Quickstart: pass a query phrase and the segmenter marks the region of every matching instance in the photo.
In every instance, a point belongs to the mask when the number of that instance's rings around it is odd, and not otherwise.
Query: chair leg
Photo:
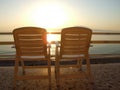
[[[19,63],[16,59],[15,63],[14,72],[14,89],[18,88],[16,87],[17,79],[18,69]]]
[[[22,71],[23,75],[25,75],[24,63],[23,59],[22,61],[21,59]]]
[[[90,90],[93,90],[93,85],[94,83],[91,71],[90,61],[88,57],[86,58],[87,70],[87,75],[89,82]]]
[[[51,63],[52,62],[48,61],[48,73],[49,77],[48,75],[49,79],[48,77],[49,81],[49,90],[51,90]]]
[[[49,88],[51,88],[51,71],[50,67],[48,71],[49,73]]]
[[[56,84],[58,90],[59,90],[60,82],[60,75],[59,77],[60,71],[59,64],[56,60],[55,67],[55,72]]]
[[[77,66],[78,64],[79,71],[82,71],[82,62],[83,60],[82,59],[78,59],[77,62]]]
[[[60,87],[60,68],[58,64],[57,71],[57,86],[59,90]]]

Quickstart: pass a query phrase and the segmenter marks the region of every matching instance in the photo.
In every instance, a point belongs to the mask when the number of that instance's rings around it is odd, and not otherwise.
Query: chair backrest
[[[61,44],[60,53],[61,57],[63,55],[77,55],[84,54],[88,54],[88,50],[89,50],[90,43],[92,32],[93,31],[87,28],[81,27],[70,27],[68,28],[64,28],[61,33]]]
[[[13,31],[14,38],[16,50],[17,57],[21,58],[23,56],[31,57],[34,56],[42,56],[46,57],[47,55],[47,41],[46,34],[47,34],[46,30],[42,28],[32,27],[21,27],[23,28],[18,28]]]

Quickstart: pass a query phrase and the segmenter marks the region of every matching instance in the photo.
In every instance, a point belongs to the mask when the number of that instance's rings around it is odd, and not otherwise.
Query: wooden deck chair
[[[47,78],[49,81],[49,87],[51,84],[51,69],[50,52],[50,47],[51,46],[47,45],[47,38],[46,34],[47,34],[46,30],[42,28],[32,27],[21,27],[23,28],[18,28],[13,31],[15,45],[16,51],[15,70],[14,68],[14,86],[16,89],[16,84],[17,82],[15,81],[20,80],[25,80],[40,79]],[[47,70],[47,75],[30,75],[27,73],[25,72],[29,69],[38,69],[36,68],[40,69],[39,68],[41,69],[46,68]],[[25,61],[30,62],[41,61],[41,60],[47,63],[44,65],[33,65],[29,66],[24,64]],[[22,67],[23,71],[23,75],[19,75],[18,73],[19,69],[19,66],[23,66]],[[19,65],[19,61],[22,64],[20,65]]]
[[[68,28],[64,28],[61,33],[61,41],[60,45],[56,45],[56,63],[55,67],[56,79],[57,86],[60,87],[60,81],[61,79],[70,78],[79,78],[83,76],[87,77],[88,78],[88,82],[91,83],[93,82],[93,79],[91,75],[91,70],[89,56],[89,49],[90,43],[92,32],[93,31],[87,28],[81,27],[70,27]],[[75,73],[69,74],[65,73],[67,74],[60,73],[62,72],[62,68],[67,68],[69,67],[74,67],[78,68],[78,72],[80,72],[81,71],[81,73],[77,74]],[[82,72],[80,69],[82,65],[82,60],[85,60],[86,62],[86,71]],[[75,60],[77,62],[74,64],[67,65],[67,63],[63,65],[62,63],[61,65],[61,61],[70,61],[73,60],[71,61]],[[91,90],[91,85],[90,88]]]

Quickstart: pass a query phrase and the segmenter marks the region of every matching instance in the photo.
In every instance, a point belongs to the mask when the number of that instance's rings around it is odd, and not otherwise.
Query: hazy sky
[[[26,26],[34,26],[46,28],[48,31],[51,30],[57,31],[61,29],[62,28],[72,26],[83,26],[88,27],[94,30],[116,30],[120,31],[120,0],[0,0],[0,32],[4,31],[7,32],[11,32],[14,28]]]

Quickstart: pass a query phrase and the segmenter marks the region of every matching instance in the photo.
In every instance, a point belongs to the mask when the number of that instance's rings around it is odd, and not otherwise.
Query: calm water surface
[[[90,53],[93,54],[120,54],[120,44],[93,44],[92,43],[93,47],[90,47]],[[92,38],[92,40],[120,40],[120,35],[93,35]],[[10,47],[14,46],[12,45],[0,45],[0,54],[15,54],[15,49]],[[11,35],[0,35],[0,41],[13,41],[13,36]],[[54,37],[53,40],[54,41],[59,41],[60,39],[60,35],[56,34],[52,37]],[[51,52],[53,55],[55,51],[55,45],[52,45]]]

